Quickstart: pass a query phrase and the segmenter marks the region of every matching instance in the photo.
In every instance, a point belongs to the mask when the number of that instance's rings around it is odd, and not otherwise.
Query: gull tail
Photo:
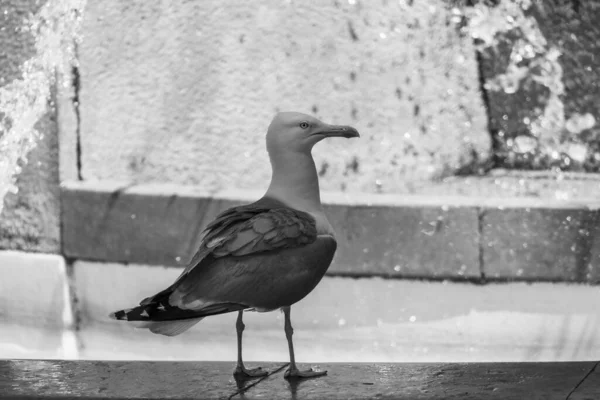
[[[175,336],[181,334],[189,329],[197,323],[201,321],[205,317],[200,317],[196,318],[190,319],[171,321],[153,321],[145,322],[136,327],[141,329],[145,328],[149,329],[152,333],[165,335],[166,336]]]
[[[110,314],[109,317],[113,319],[119,320],[136,322],[136,328],[143,329],[149,329],[151,332],[168,336],[175,336],[185,332],[205,317],[196,317],[181,319],[168,319],[167,311],[165,307],[158,303],[150,303],[131,308],[117,311]]]

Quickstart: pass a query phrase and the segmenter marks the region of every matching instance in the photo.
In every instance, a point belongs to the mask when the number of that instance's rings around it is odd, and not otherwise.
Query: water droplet
[[[580,163],[583,163],[587,157],[587,153],[588,151],[587,147],[583,144],[579,143],[570,143],[567,149],[567,153],[571,159],[572,159]]]
[[[410,132],[405,132],[404,134],[404,138],[406,139],[410,139],[411,137],[411,136]]]
[[[338,325],[341,326],[345,326],[346,324],[346,320],[342,318],[340,318],[338,322]]]
[[[570,194],[566,191],[560,190],[556,190],[555,193],[555,198],[559,200],[568,200],[570,196]]]
[[[416,321],[417,317],[416,319],[416,316],[412,315],[414,316],[410,316],[409,320],[411,323]]]
[[[387,34],[383,32],[381,32],[380,31],[379,36],[381,39],[385,39],[387,38]]]
[[[181,257],[180,256],[176,256],[178,257],[175,257],[176,262],[180,262],[181,261]]]
[[[401,270],[401,266],[400,265],[396,265],[395,267],[394,265],[394,271],[399,272]]]
[[[136,219],[136,214],[131,214],[130,218],[132,219]]]

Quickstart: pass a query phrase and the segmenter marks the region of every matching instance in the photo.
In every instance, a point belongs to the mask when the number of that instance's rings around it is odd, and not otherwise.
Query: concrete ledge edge
[[[338,252],[328,273],[334,276],[399,278],[468,281],[478,283],[506,280],[599,283],[600,277],[600,202],[544,200],[537,198],[493,199],[453,196],[377,195],[336,193],[322,193],[323,202],[338,239]],[[62,200],[63,254],[71,259],[170,266],[185,266],[196,250],[204,227],[220,212],[227,208],[257,200],[263,191],[229,190],[210,192],[197,187],[165,184],[136,184],[106,181],[92,182],[67,181],[61,185]]]

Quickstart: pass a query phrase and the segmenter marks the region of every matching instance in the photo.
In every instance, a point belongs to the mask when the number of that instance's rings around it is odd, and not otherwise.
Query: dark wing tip
[[[112,313],[108,315],[111,319],[120,320],[128,320],[126,310],[121,310]]]

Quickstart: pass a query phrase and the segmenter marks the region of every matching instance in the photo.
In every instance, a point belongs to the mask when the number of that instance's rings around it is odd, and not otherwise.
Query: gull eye
[[[310,126],[308,122],[304,121],[299,124],[300,128],[305,129],[309,128],[309,126]]]

